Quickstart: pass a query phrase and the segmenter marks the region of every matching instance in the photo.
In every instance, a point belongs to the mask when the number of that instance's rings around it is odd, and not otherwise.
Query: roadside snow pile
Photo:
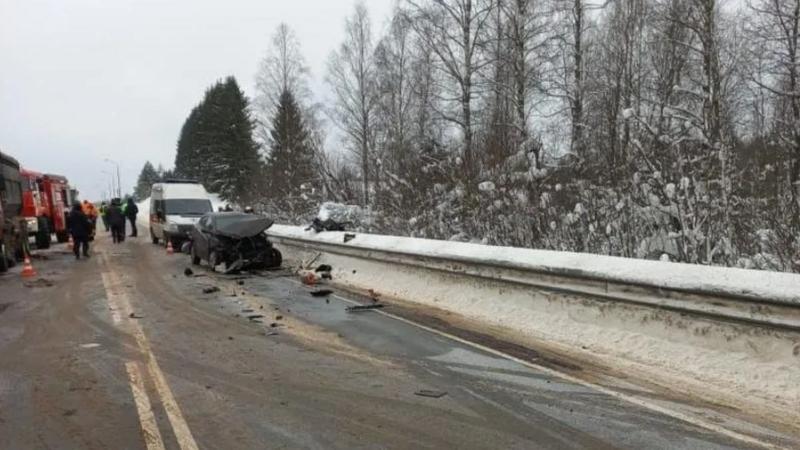
[[[771,272],[636,259],[578,253],[494,246],[470,243],[379,235],[357,234],[355,238],[348,241],[348,246],[430,257],[446,258],[466,262],[501,265],[549,273],[682,290],[731,295],[770,300],[800,305],[800,275],[777,272]],[[272,235],[312,240],[322,242],[343,244],[344,232],[313,233],[296,226],[273,225],[268,232]]]

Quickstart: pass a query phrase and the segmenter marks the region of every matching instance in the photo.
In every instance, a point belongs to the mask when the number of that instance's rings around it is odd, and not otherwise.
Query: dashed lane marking
[[[109,305],[112,309],[112,318],[115,311],[121,322],[119,326],[125,328],[135,339],[140,351],[144,356],[148,373],[154,383],[160,400],[166,412],[167,416],[179,445],[182,450],[198,450],[197,444],[168,383],[151,349],[149,342],[140,325],[133,319],[128,318],[133,311],[130,300],[122,282],[112,268],[105,253],[102,257],[106,270],[102,273],[102,277]],[[124,322],[119,315],[120,310],[124,316]],[[144,423],[140,413],[140,420],[144,429]]]
[[[145,443],[148,450],[164,450],[165,448],[151,405],[150,401],[145,388],[137,362],[129,361],[126,365],[132,393],[136,406],[142,430]]]

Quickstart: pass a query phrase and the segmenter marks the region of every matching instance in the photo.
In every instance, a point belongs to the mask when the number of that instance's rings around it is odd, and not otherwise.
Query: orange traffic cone
[[[24,261],[23,270],[22,268],[21,276],[24,277],[33,277],[37,275],[37,274],[32,265],[29,257],[26,254]]]
[[[166,253],[169,255],[170,255],[174,254],[174,250],[172,244],[170,240],[167,241]]]

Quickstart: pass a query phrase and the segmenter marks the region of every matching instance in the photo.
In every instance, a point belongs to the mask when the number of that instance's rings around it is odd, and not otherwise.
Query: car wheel
[[[209,255],[209,257],[208,262],[212,270],[212,271],[216,271],[216,267],[220,264],[219,258],[219,254],[215,251],[211,251]]]
[[[47,249],[50,247],[51,239],[50,228],[48,222],[46,218],[38,218],[38,224],[39,230],[36,236],[36,245],[38,249]]]
[[[6,272],[8,270],[9,266],[9,261],[5,245],[2,243],[0,243],[0,273]]]
[[[277,268],[281,266],[282,262],[282,255],[280,251],[274,248],[271,248],[269,258],[266,262],[266,268]]]
[[[194,265],[198,265],[201,263],[201,259],[197,254],[197,252],[194,244],[192,242],[191,247],[191,256],[192,264]]]

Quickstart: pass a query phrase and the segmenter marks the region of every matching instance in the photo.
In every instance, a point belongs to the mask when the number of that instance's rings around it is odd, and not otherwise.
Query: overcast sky
[[[276,25],[284,21],[297,33],[313,76],[312,87],[318,97],[326,95],[323,80],[328,55],[342,41],[345,16],[352,12],[354,0],[0,0],[0,150],[17,158],[27,168],[66,175],[86,198],[99,199],[102,191],[107,190],[109,175],[113,168],[104,158],[118,160],[122,169],[122,185],[129,191],[146,159],[171,167],[179,129],[191,108],[200,101],[207,86],[227,75],[234,75],[248,96],[253,95],[254,75]],[[383,28],[394,0],[370,0],[365,2],[371,13],[375,35]]]

